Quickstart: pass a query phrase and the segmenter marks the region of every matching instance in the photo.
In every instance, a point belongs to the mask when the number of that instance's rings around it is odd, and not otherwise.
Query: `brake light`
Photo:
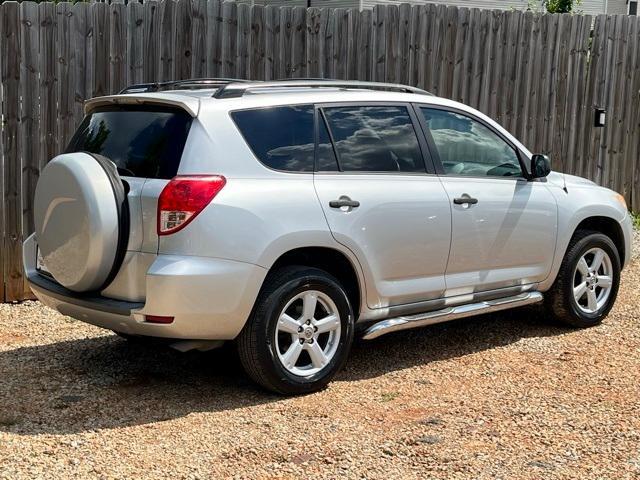
[[[182,229],[191,221],[207,206],[226,184],[225,177],[218,175],[185,175],[174,177],[163,189],[158,200],[157,229],[158,235],[166,235],[174,233]]]

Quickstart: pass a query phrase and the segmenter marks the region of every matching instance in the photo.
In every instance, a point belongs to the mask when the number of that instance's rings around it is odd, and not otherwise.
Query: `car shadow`
[[[46,345],[22,347],[0,353],[0,430],[25,435],[43,434],[65,434],[146,424],[182,417],[194,412],[219,412],[272,402],[284,401],[282,397],[268,393],[256,387],[246,376],[231,345],[209,352],[180,353],[163,346],[133,344],[113,335],[66,341]],[[540,308],[526,307],[519,309],[410,331],[393,333],[370,342],[357,340],[345,369],[338,375],[337,382],[373,378],[395,370],[466,355],[516,342],[522,338],[558,335],[570,330],[548,324]]]
[[[510,310],[472,317],[410,330],[394,332],[370,341],[357,340],[352,349],[350,360],[336,379],[349,381],[366,379],[383,375],[390,372],[449,359],[461,357],[498,347],[510,345],[526,338],[538,338],[562,335],[575,331],[553,321],[541,306],[528,306]]]

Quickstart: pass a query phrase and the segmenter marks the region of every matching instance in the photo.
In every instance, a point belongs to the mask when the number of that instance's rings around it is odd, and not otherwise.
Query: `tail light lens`
[[[186,175],[174,177],[163,189],[158,200],[157,231],[158,235],[166,235],[174,233],[182,229],[207,206],[226,184],[226,180],[223,176],[215,175]]]

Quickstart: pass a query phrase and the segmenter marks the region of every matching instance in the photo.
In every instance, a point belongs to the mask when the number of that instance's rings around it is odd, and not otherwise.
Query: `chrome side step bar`
[[[391,332],[421,327],[425,326],[480,314],[489,313],[535,303],[542,301],[543,297],[541,293],[534,291],[503,298],[475,303],[457,306],[429,312],[406,316],[401,316],[380,321],[369,327],[364,333],[363,338],[367,340],[371,340]]]

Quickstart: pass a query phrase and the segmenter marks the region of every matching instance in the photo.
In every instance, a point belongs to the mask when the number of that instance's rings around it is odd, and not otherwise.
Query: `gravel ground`
[[[488,478],[599,478],[622,479],[640,478],[640,290],[640,257],[625,270],[616,309],[601,327],[580,331],[551,326],[537,307],[404,332],[356,344],[346,368],[326,391],[304,397],[286,399],[264,393],[246,379],[232,350],[182,354],[160,347],[132,345],[114,335],[61,316],[34,302],[0,306],[0,478],[381,478]]]

